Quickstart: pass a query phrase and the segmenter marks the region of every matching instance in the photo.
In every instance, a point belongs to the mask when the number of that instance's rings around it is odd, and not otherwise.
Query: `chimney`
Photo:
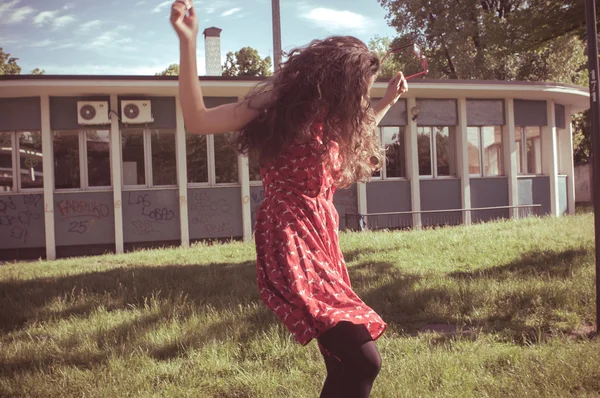
[[[206,73],[207,76],[221,76],[222,74],[221,58],[220,37],[221,29],[214,27],[206,28],[203,33],[205,37],[205,51]]]

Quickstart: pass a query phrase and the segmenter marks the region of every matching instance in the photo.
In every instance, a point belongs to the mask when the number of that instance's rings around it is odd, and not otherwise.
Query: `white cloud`
[[[8,18],[7,22],[10,23],[19,23],[23,21],[26,17],[35,12],[35,10],[29,6],[25,6],[25,7],[18,8],[13,11],[12,15]]]
[[[53,25],[54,29],[59,29],[64,27],[72,23],[76,20],[72,15],[66,15],[57,18],[53,20]]]
[[[49,74],[87,75],[153,75],[164,70],[169,65],[153,66],[138,66],[116,65],[83,64],[81,65],[44,65],[43,68]]]
[[[343,11],[325,8],[315,8],[302,14],[302,17],[312,22],[316,25],[329,31],[350,30],[357,30],[361,31],[373,24],[371,19],[362,15],[349,11]]]
[[[162,11],[165,8],[173,3],[173,1],[172,0],[168,0],[162,2],[156,6],[155,7],[152,11],[152,13],[158,13]]]
[[[63,28],[72,23],[76,21],[75,17],[71,15],[66,15],[58,16],[60,10],[55,10],[53,11],[44,11],[39,13],[34,19],[34,24],[38,26],[52,25],[53,29],[58,29]]]
[[[237,7],[235,8],[233,8],[225,11],[220,15],[224,17],[232,15],[242,10],[241,8]]]
[[[1,22],[9,24],[22,22],[27,16],[35,12],[33,8],[29,6],[25,6],[16,8],[16,7],[20,2],[22,0],[13,0],[5,3],[0,4],[0,20]]]
[[[137,6],[139,6],[145,4],[146,2],[145,0],[141,0],[137,2],[136,5]]]
[[[48,47],[54,44],[55,42],[51,40],[46,39],[41,41],[31,43],[31,47]]]
[[[71,2],[70,3],[66,3],[63,7],[63,10],[68,10],[74,7],[75,3]]]
[[[46,23],[50,23],[58,12],[59,11],[43,11],[38,14],[34,19],[34,24],[41,26],[45,25]]]
[[[80,25],[79,30],[79,31],[83,33],[88,31],[101,25],[103,21],[99,20],[91,20]]]

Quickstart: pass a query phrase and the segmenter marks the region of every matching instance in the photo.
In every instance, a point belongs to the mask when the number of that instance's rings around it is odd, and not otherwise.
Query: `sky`
[[[179,61],[177,37],[169,22],[171,0],[130,0],[126,1],[104,0],[0,0],[0,48],[17,58],[24,74],[36,68],[44,69],[48,74],[141,75],[152,75]],[[367,43],[376,35],[394,37],[396,32],[386,22],[386,12],[376,0],[280,0],[281,16],[282,46],[284,51],[306,44],[312,40],[338,34],[355,36]],[[223,62],[227,52],[249,46],[257,49],[263,58],[273,53],[271,0],[196,0],[195,5],[199,21],[198,59],[199,75],[205,75],[203,29],[214,26],[221,29],[221,51]]]

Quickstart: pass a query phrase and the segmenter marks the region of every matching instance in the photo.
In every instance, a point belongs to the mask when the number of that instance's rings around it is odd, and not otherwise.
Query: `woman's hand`
[[[400,96],[404,93],[408,91],[408,86],[406,81],[402,72],[398,72],[396,76],[390,80],[385,94],[382,99],[382,103],[391,105],[395,104]]]
[[[196,15],[193,0],[176,0],[172,5],[170,20],[172,25],[181,41],[187,41],[194,40],[198,34],[198,19]]]

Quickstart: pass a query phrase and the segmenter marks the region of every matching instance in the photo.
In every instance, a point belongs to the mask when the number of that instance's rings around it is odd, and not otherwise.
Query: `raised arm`
[[[408,91],[407,83],[402,72],[398,72],[396,76],[389,81],[386,92],[381,100],[373,107],[376,121],[376,125],[378,125],[389,110],[397,101],[402,94]]]
[[[180,102],[186,127],[190,133],[199,134],[213,134],[237,131],[241,129],[258,115],[256,108],[260,106],[260,102],[268,99],[266,93],[253,101],[253,110],[248,104],[248,100],[207,109],[204,103],[197,70],[196,53],[198,30],[198,20],[192,0],[177,0],[172,4],[171,17],[171,22],[179,38],[180,44],[179,89]]]

